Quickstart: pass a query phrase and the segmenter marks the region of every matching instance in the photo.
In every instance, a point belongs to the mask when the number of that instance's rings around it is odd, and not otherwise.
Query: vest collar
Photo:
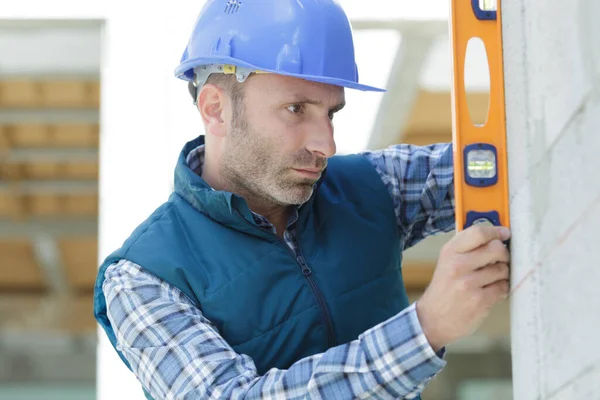
[[[206,181],[187,165],[187,156],[197,147],[205,144],[204,136],[200,136],[186,143],[179,155],[174,175],[174,191],[198,211],[220,223],[248,233],[257,234],[257,231],[272,236],[258,227],[245,199],[238,195],[225,191],[214,190]],[[311,198],[299,209],[299,218],[305,215],[314,200],[315,195],[325,176],[326,171],[324,171],[313,192]]]

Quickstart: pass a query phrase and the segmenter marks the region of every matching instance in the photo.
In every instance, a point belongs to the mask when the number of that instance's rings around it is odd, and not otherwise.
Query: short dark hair
[[[241,114],[243,106],[243,85],[239,82],[238,82],[235,74],[231,74],[213,73],[215,74],[210,74],[206,81],[206,84],[214,84],[224,90],[231,99],[233,110],[232,110],[234,119],[238,117]],[[196,102],[199,89],[194,86],[192,82],[189,82],[188,87],[191,96]]]

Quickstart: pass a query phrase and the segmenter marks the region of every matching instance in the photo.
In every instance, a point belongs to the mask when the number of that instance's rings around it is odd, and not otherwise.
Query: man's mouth
[[[292,169],[301,175],[312,179],[318,179],[322,173],[322,169],[316,168],[301,168],[303,169],[298,168],[294,168]]]

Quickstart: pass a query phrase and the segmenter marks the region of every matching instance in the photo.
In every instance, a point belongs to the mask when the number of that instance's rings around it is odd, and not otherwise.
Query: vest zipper
[[[275,236],[282,245],[293,258],[300,267],[301,272],[308,282],[316,298],[327,333],[327,342],[328,348],[334,347],[336,343],[333,330],[333,325],[326,305],[321,292],[311,276],[312,275],[312,271],[305,261],[299,243],[296,242],[299,254],[298,258],[287,244],[284,239],[270,232],[268,235]],[[238,214],[249,226],[254,226],[248,221],[238,212]]]
[[[294,258],[299,266],[303,275],[307,280],[317,300],[325,327],[327,332],[327,342],[328,348],[335,347],[335,339],[333,329],[333,325],[325,302],[322,294],[312,276],[312,271],[305,261],[305,260],[298,242],[297,246],[299,254],[297,258],[284,240],[278,237],[281,243]]]

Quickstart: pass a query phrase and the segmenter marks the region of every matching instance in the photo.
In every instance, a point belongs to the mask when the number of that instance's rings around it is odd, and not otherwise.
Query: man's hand
[[[442,248],[431,283],[416,306],[419,319],[429,343],[436,352],[444,346],[473,333],[489,313],[493,305],[507,298],[509,290],[509,253],[503,242],[510,237],[510,231],[504,227],[474,225],[459,233]]]

